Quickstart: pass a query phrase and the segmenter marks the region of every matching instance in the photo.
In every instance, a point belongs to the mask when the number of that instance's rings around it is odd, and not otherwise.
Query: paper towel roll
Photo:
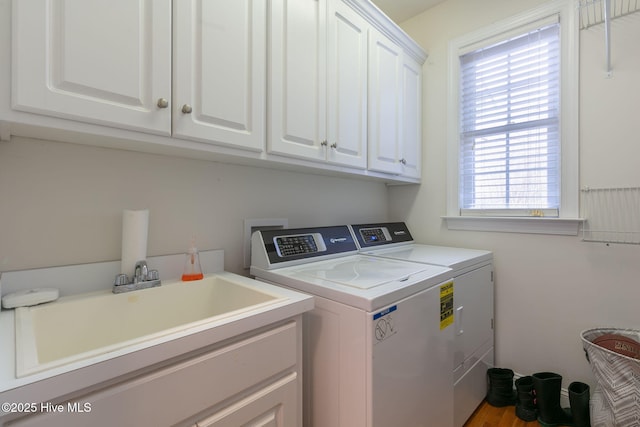
[[[127,274],[130,279],[133,277],[136,262],[146,259],[147,253],[148,222],[149,214],[149,210],[123,210],[123,216],[121,266],[121,273]]]

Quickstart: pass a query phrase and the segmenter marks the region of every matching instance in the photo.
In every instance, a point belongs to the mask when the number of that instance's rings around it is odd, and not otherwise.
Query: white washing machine
[[[305,316],[304,353],[304,418],[306,426],[321,427],[450,427],[453,423],[452,381],[454,337],[451,268],[360,255],[349,227],[345,226],[259,231],[252,235],[252,259],[251,274],[258,279],[315,295],[315,308]]]
[[[494,365],[493,296],[493,257],[490,251],[416,244],[404,222],[391,223],[350,225],[360,249],[360,253],[384,258],[451,267],[455,285],[453,290],[455,335],[454,344],[454,427],[461,427],[486,396],[486,370]]]

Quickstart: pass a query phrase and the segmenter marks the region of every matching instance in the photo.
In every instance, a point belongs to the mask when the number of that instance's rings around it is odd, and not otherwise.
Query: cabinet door
[[[177,136],[208,142],[227,144],[257,151],[264,150],[265,129],[266,65],[266,2],[247,0],[196,0],[196,1],[174,1],[174,39],[173,134]]]
[[[367,133],[367,36],[368,23],[341,0],[329,2],[328,41],[328,104],[327,116],[328,134],[328,147],[327,160],[333,163],[366,169]]]
[[[370,33],[369,52],[370,57],[369,80],[369,142],[368,169],[378,171],[399,174],[402,170],[399,153],[402,138],[401,83],[401,76],[403,52],[399,46],[377,30],[372,29]]]
[[[422,121],[422,74],[421,65],[405,54],[402,69],[402,101],[403,105],[402,116],[402,126],[401,157],[400,162],[402,166],[401,174],[405,176],[416,178],[420,178],[421,174],[421,159],[422,129],[421,125]]]
[[[268,111],[271,128],[268,141],[268,152],[307,159],[326,160],[326,2],[315,0],[273,0],[271,4],[270,27],[270,107]]]
[[[158,99],[163,98],[169,100],[171,93],[171,0],[13,0],[12,33],[13,41],[12,108],[19,110],[107,125],[168,135],[170,131],[170,109],[158,107]]]

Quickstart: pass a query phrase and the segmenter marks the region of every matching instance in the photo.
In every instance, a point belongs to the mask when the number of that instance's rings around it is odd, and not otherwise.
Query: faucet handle
[[[153,269],[155,270],[150,270],[148,271],[147,280],[151,281],[154,280],[159,280],[159,274],[158,270],[157,270]]]
[[[114,286],[119,286],[128,284],[128,276],[125,274],[117,274],[114,281]]]

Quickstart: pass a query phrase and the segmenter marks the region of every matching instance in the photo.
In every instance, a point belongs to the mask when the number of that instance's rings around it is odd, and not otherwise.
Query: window
[[[575,34],[571,30],[573,21],[567,1],[558,1],[450,43],[451,92],[450,155],[448,219],[459,217],[507,218],[577,218],[578,179],[577,128],[577,77]]]
[[[460,202],[463,213],[487,209],[512,215],[516,212],[545,209],[556,217],[559,205],[559,24],[553,24],[507,41],[471,52],[460,57],[461,69],[460,134]]]

